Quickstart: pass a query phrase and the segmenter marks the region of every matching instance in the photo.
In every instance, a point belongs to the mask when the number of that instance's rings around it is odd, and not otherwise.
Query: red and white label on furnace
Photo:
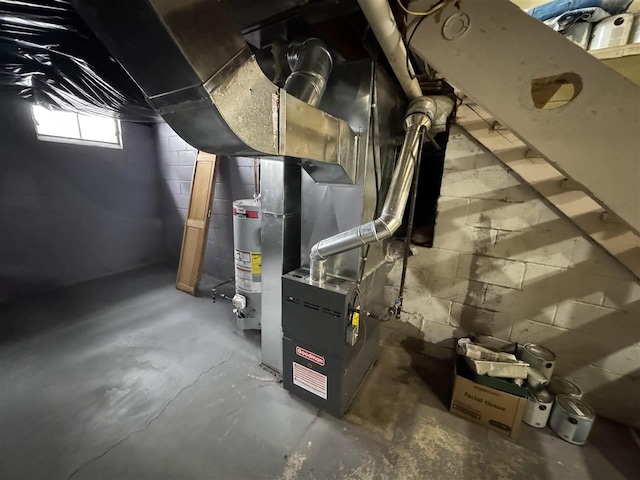
[[[308,360],[321,366],[325,366],[325,359],[321,356],[296,345],[296,354],[301,357]]]
[[[298,386],[326,400],[327,398],[327,377],[324,375],[297,363],[293,361],[293,383]]]

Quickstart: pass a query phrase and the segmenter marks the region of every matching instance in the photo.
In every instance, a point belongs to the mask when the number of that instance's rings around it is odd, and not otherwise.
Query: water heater
[[[260,329],[261,325],[260,307],[261,303],[261,285],[262,264],[261,241],[261,208],[259,200],[247,199],[233,201],[234,264],[235,268],[235,294],[232,301],[239,328],[244,330],[255,329]]]

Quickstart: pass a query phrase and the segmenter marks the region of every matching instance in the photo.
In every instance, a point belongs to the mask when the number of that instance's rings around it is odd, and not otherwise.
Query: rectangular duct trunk
[[[300,213],[301,191],[301,168],[297,165],[274,159],[263,158],[261,162],[262,248],[262,318],[261,322],[262,338],[262,363],[277,372],[282,372],[282,275],[299,267],[300,263],[300,240],[301,222]]]

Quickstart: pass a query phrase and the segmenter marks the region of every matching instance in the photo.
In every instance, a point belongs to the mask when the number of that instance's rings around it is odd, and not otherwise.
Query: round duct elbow
[[[295,43],[291,45],[287,54],[287,59],[292,72],[286,80],[284,88],[291,95],[313,106],[318,105],[325,91],[327,80],[333,68],[333,59],[325,44],[317,38],[311,38],[301,43]]]

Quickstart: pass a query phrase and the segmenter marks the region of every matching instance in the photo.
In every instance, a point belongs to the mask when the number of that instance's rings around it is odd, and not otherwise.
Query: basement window
[[[59,110],[51,110],[39,105],[32,105],[32,111],[38,139],[44,141],[49,141],[112,148],[122,148],[122,141],[120,123],[117,119],[93,115],[78,114]]]

